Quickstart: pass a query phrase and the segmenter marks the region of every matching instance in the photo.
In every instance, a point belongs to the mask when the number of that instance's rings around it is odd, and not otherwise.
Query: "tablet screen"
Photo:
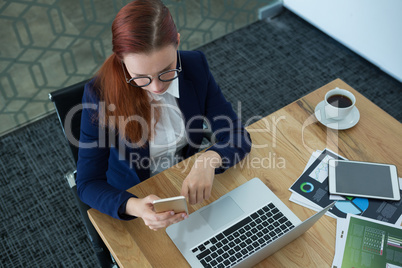
[[[337,162],[336,167],[336,188],[337,192],[364,195],[393,198],[393,193],[390,168],[391,167],[382,165],[367,164],[347,162]]]

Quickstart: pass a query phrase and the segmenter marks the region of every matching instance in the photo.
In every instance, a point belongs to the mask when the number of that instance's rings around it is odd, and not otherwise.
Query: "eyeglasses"
[[[152,82],[153,78],[151,75],[143,76],[133,77],[129,79],[127,78],[126,73],[125,67],[123,61],[121,61],[122,66],[125,79],[127,83],[134,87],[143,87],[147,86]],[[158,79],[163,82],[169,82],[177,78],[178,78],[179,74],[182,70],[181,62],[180,53],[177,51],[179,63],[179,67],[178,69],[174,69],[168,70],[163,72],[158,75]]]

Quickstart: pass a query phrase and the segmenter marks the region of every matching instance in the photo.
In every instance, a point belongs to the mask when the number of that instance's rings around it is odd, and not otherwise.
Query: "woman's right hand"
[[[165,228],[172,224],[179,222],[187,218],[189,216],[185,213],[181,213],[175,214],[174,211],[170,211],[159,213],[155,213],[152,202],[161,198],[154,195],[150,195],[144,198],[130,198],[127,203],[126,208],[126,214],[142,218],[144,222],[150,229],[155,231],[159,229]]]

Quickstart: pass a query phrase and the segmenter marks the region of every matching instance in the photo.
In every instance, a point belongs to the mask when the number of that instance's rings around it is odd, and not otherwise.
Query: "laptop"
[[[323,215],[335,204],[333,203],[320,211],[303,222],[258,178],[254,178],[226,194],[212,203],[194,212],[185,220],[167,227],[166,232],[187,261],[193,267],[251,267],[266,258],[304,233]]]

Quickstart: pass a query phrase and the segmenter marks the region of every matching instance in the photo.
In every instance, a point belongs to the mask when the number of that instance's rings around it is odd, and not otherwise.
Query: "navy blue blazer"
[[[131,148],[122,143],[122,139],[117,136],[112,138],[107,136],[108,130],[100,129],[95,119],[99,108],[99,97],[94,89],[94,79],[86,85],[82,102],[84,106],[82,112],[79,157],[77,165],[77,187],[79,196],[83,202],[96,209],[115,218],[126,220],[135,218],[124,214],[126,204],[128,199],[135,196],[126,190],[150,177],[149,162],[149,147],[137,148]],[[241,160],[248,154],[251,148],[251,140],[249,135],[233,110],[231,104],[227,102],[215,81],[210,71],[204,53],[197,51],[181,51],[182,71],[179,76],[179,87],[180,97],[177,102],[185,119],[187,138],[191,143],[185,147],[183,153],[186,158],[198,152],[203,139],[203,116],[211,124],[212,130],[215,134],[217,142],[208,149],[217,152],[222,158],[223,163],[221,167],[215,170],[216,174],[221,173]],[[133,154],[141,157],[130,158]],[[114,146],[107,146],[110,142]]]

